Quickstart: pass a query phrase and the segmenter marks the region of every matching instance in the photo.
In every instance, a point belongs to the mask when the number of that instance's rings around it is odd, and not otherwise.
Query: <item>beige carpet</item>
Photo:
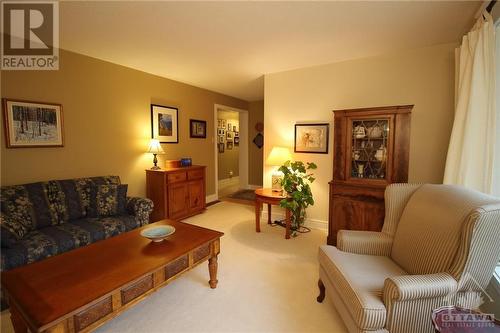
[[[271,227],[263,222],[260,234],[255,233],[254,211],[252,207],[228,202],[222,202],[208,208],[205,213],[188,219],[187,222],[219,230],[225,233],[221,240],[221,253],[219,257],[219,286],[213,290],[208,287],[208,266],[204,264],[197,267],[98,329],[98,332],[236,332],[347,332],[338,314],[327,298],[323,304],[316,303],[318,270],[316,255],[319,245],[325,243],[326,234],[316,230],[289,240],[284,240],[284,229],[279,227]],[[12,332],[7,311],[2,314],[2,333]]]

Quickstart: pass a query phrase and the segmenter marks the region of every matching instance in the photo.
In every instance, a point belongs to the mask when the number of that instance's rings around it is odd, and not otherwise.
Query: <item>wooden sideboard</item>
[[[381,231],[385,215],[384,194],[385,189],[388,184],[398,182],[407,182],[408,176],[410,129],[411,112],[413,105],[396,106],[343,110],[334,110],[334,144],[333,179],[330,183],[329,224],[327,243],[331,245],[336,245],[337,232],[342,229],[351,230]]]
[[[205,184],[205,166],[192,166],[186,167],[156,170],[146,170],[146,196],[154,202],[154,207],[150,218],[152,222],[158,221],[164,219],[170,219],[177,220],[200,213],[206,208],[206,204],[205,199],[206,195]]]

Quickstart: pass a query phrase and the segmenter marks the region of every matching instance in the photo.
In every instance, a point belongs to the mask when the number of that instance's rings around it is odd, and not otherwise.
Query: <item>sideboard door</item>
[[[190,213],[191,213],[203,210],[205,206],[205,202],[204,179],[199,179],[201,180],[190,181],[188,186],[189,198],[189,209]]]
[[[168,205],[168,215],[170,219],[177,219],[185,216],[188,209],[188,202],[189,198],[188,183],[175,183],[173,184],[169,184],[168,189],[168,198],[169,196]]]

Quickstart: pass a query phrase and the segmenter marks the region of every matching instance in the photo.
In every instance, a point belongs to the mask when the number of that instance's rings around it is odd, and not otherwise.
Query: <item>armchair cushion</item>
[[[351,253],[384,256],[389,256],[391,249],[393,237],[381,232],[346,230],[340,230],[337,234],[337,248],[342,251]]]
[[[336,289],[349,313],[349,314],[360,330],[375,330],[384,328],[386,320],[386,308],[382,300],[382,296],[384,285],[384,280],[387,278],[408,274],[389,258],[384,256],[363,255],[344,252],[332,246],[325,245],[320,247],[319,254],[319,263],[326,273],[332,284]]]

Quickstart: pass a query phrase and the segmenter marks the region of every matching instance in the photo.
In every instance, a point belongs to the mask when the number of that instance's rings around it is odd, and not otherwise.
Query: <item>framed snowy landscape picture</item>
[[[4,122],[7,148],[40,147],[63,147],[63,129],[62,106],[59,104],[54,104],[24,101],[17,100],[3,99],[4,117]]]

